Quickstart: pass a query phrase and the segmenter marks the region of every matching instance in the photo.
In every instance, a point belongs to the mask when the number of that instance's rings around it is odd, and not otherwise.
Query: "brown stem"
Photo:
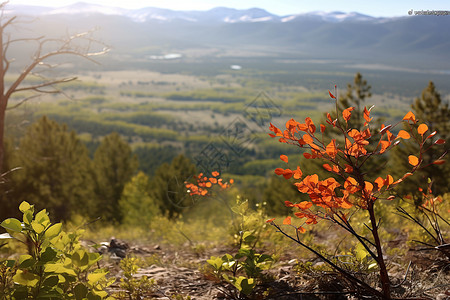
[[[380,269],[379,274],[380,272],[380,277],[384,299],[391,299],[390,286],[390,282],[389,277],[383,256],[383,253],[379,236],[378,232],[378,228],[374,210],[374,205],[373,201],[368,201],[368,210],[370,218],[371,224],[371,229],[372,235],[374,239],[375,246],[377,253],[377,262]]]

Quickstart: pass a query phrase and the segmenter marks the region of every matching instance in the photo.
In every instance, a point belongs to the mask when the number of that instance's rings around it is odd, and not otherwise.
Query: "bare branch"
[[[12,93],[31,90],[38,91],[44,93],[55,93],[51,91],[41,90],[40,89],[44,87],[52,86],[56,84],[66,83],[69,82],[73,81],[77,79],[77,77],[72,77],[70,78],[66,78],[57,80],[53,80],[48,82],[46,82],[36,85],[20,88],[15,89]],[[59,90],[55,91],[58,92],[59,92]]]
[[[35,94],[35,95],[28,97],[27,97],[23,99],[18,103],[13,106],[5,108],[7,109],[5,110],[9,110],[14,109],[20,106],[26,102],[30,100],[41,96],[40,94]]]

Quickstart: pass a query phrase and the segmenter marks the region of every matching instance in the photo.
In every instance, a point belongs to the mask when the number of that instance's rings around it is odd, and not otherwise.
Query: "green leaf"
[[[84,284],[80,283],[75,286],[73,292],[74,290],[75,299],[77,300],[81,300],[85,298],[86,298],[87,292],[88,294],[88,289]]]
[[[37,234],[41,234],[45,229],[45,228],[42,224],[36,223],[34,220],[31,224],[31,225],[33,229]]]
[[[36,222],[44,226],[48,225],[47,223],[50,221],[47,213],[46,209],[44,209],[42,210],[36,214],[35,219]]]
[[[24,223],[29,225],[29,223],[30,225],[33,219],[33,212],[30,210],[24,212],[23,219]]]
[[[90,266],[98,262],[102,258],[101,254],[97,253],[88,253],[89,261],[89,266]]]
[[[212,256],[207,262],[208,263],[212,266],[217,270],[220,270],[222,266],[223,262],[223,260],[219,257]]]
[[[17,284],[30,287],[34,287],[38,284],[39,280],[39,276],[30,272],[26,272],[22,270],[17,270],[16,274],[13,277],[13,281]]]
[[[355,255],[357,259],[361,261],[362,260],[367,256],[370,254],[368,252],[361,243],[358,243],[355,248]]]
[[[21,255],[19,258],[19,268],[24,269],[28,268],[32,266],[36,263],[36,260],[30,255]]]
[[[6,267],[9,268],[13,268],[16,262],[15,260],[6,260]]]
[[[1,226],[6,229],[15,232],[21,232],[22,230],[22,223],[18,220],[14,218],[10,218],[5,220],[0,224],[0,226]]]
[[[244,278],[240,283],[240,284],[242,291],[245,295],[249,295],[253,290],[256,284],[255,280],[252,278]]]
[[[19,205],[19,209],[22,213],[26,213],[25,212],[30,210],[32,207],[28,202],[24,201]]]
[[[76,276],[76,274],[74,271],[74,270],[67,268],[61,263],[56,263],[52,264],[46,264],[44,267],[44,272],[49,273],[61,274],[65,274],[73,276]]]
[[[56,258],[57,252],[50,247],[47,247],[43,253],[41,255],[41,262],[46,263],[53,261]]]
[[[49,287],[54,287],[58,285],[59,281],[59,280],[58,276],[51,276],[47,278],[46,278],[43,283],[44,286]]]
[[[72,257],[71,257],[74,264],[75,265],[83,270],[89,267],[89,257],[87,252],[83,250],[79,250],[73,254]]]
[[[101,300],[102,298],[102,297],[91,292],[89,292],[87,296],[87,299],[90,300]]]
[[[103,272],[98,272],[100,273],[92,273],[88,274],[88,282],[90,285],[94,285],[96,283],[101,279],[104,278],[107,273]]]
[[[57,236],[61,231],[62,227],[62,223],[57,223],[51,226],[45,231],[44,236],[45,238],[50,239],[51,239]]]

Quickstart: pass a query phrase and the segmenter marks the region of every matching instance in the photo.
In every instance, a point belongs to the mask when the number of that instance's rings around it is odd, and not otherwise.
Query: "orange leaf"
[[[350,107],[346,109],[341,113],[343,114],[343,118],[344,118],[346,122],[348,122],[351,116],[351,111],[352,111],[356,108],[352,107]]]
[[[428,126],[426,124],[422,124],[420,125],[419,125],[418,129],[418,133],[423,136],[424,133],[428,130]]]
[[[288,163],[288,157],[285,155],[280,155],[280,159],[286,163]]]
[[[230,179],[229,182],[231,184],[233,184],[234,183],[234,179]]]
[[[213,171],[212,174],[212,176],[216,177],[219,176],[220,173],[216,171]]]
[[[380,154],[385,152],[387,149],[391,144],[389,141],[381,141],[380,143],[381,145]]]
[[[353,204],[345,200],[339,205],[343,208],[345,209],[349,209],[354,206],[353,205]]]
[[[280,168],[276,168],[274,172],[275,172],[276,175],[283,175],[284,173],[284,169]]]
[[[312,203],[308,201],[302,201],[302,202],[296,205],[296,206],[302,210],[305,210],[310,208],[311,206],[312,208],[313,203]]]
[[[353,173],[353,169],[350,165],[346,164],[345,165],[345,170],[343,170],[347,173]]]
[[[324,164],[323,167],[324,169],[330,172],[332,171],[332,167],[328,164]]]
[[[305,118],[305,122],[308,127],[308,129],[310,132],[311,133],[315,133],[316,129],[316,128],[311,118],[310,117],[306,117],[308,118]]]
[[[325,125],[321,124],[320,125],[321,133],[323,133],[324,132],[326,128]]]
[[[301,226],[296,229],[301,233],[305,233],[306,231],[306,229]]]
[[[365,181],[365,183],[364,190],[368,192],[369,193],[371,193],[373,190],[373,184],[367,181]]]
[[[335,158],[336,155],[338,151],[337,150],[336,145],[336,141],[334,138],[326,147],[326,152],[330,157]]]
[[[291,216],[289,216],[285,218],[283,222],[283,225],[291,225]]]
[[[364,118],[366,121],[364,125],[365,126],[373,119],[371,118],[370,117],[370,108],[368,111],[366,107],[364,107]]]
[[[400,130],[398,136],[397,134],[397,138],[408,139],[410,138],[410,134],[406,131],[404,130]]]
[[[266,220],[266,223],[271,223],[276,219],[274,218]]]
[[[392,176],[391,175],[387,175],[386,179],[384,183],[384,185],[389,186],[389,185],[393,184],[394,180]]]
[[[385,181],[382,177],[378,177],[374,182],[377,186],[377,189],[380,190],[383,186],[385,182]]]
[[[293,179],[299,179],[301,178],[303,174],[299,166],[297,166],[297,169],[293,171],[294,173],[293,177],[295,178]]]
[[[403,120],[406,121],[413,121],[411,122],[415,123],[417,122],[414,114],[410,111],[404,116]]]
[[[288,207],[294,207],[295,206],[292,202],[288,201],[285,201],[285,206]]]
[[[336,99],[336,98],[329,90],[329,94],[331,98]]]
[[[410,155],[408,158],[409,163],[413,166],[417,166],[419,163],[419,159],[415,156],[414,155]]]
[[[312,137],[308,134],[304,134],[303,137],[302,137],[305,142],[309,145],[313,144],[313,140],[314,141]]]
[[[312,154],[306,152],[304,154],[303,152],[303,156],[307,159],[311,159],[314,158]]]
[[[437,160],[432,163],[436,165],[441,165],[445,163],[447,161],[440,159],[442,160]]]

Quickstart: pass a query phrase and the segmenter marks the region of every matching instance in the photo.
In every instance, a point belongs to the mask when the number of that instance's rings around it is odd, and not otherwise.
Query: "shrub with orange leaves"
[[[378,131],[372,128],[370,113],[373,106],[369,109],[365,107],[362,116],[364,123],[363,128],[349,128],[349,121],[352,117],[353,107],[349,107],[341,112],[343,119],[337,118],[333,120],[328,112],[325,124],[320,124],[320,132],[316,132],[316,127],[311,118],[307,117],[304,123],[291,119],[286,122],[286,129],[282,130],[271,123],[269,129],[271,138],[278,138],[279,142],[293,145],[305,150],[303,154],[305,159],[319,159],[324,161],[323,168],[331,173],[330,177],[320,180],[317,174],[303,176],[304,172],[300,167],[290,168],[277,168],[274,173],[288,179],[292,177],[298,181],[294,183],[300,193],[307,194],[310,200],[297,203],[286,201],[286,205],[294,210],[295,217],[301,220],[300,225],[295,225],[297,232],[296,237],[289,236],[273,219],[266,221],[274,226],[282,233],[310,250],[312,250],[300,240],[298,233],[306,232],[305,225],[313,225],[322,220],[330,221],[338,225],[354,236],[377,263],[380,270],[380,278],[382,289],[381,293],[342,270],[345,276],[373,295],[386,299],[390,299],[390,283],[384,259],[378,231],[378,218],[375,214],[374,205],[379,199],[392,200],[386,192],[394,188],[406,178],[421,168],[427,167],[422,165],[423,155],[429,148],[424,148],[425,142],[436,134],[436,132],[428,133],[429,129],[426,124],[421,124],[417,127],[419,121],[411,111],[404,116],[403,120],[394,125],[381,125]],[[412,135],[420,137],[415,139],[419,146],[419,153],[411,153],[407,158],[412,169],[396,180],[389,174],[385,174],[371,182],[367,180],[367,176],[363,169],[370,160],[377,156],[384,155],[403,140],[410,139]],[[370,218],[370,237],[364,236],[355,229],[351,223],[349,213],[353,207],[354,211],[361,210],[367,211]],[[343,140],[342,145],[335,139],[327,139],[324,134],[330,126],[338,131]],[[393,130],[399,123],[406,123],[410,131],[400,130],[396,136]],[[293,225],[293,219],[289,216],[283,220],[283,225]],[[336,101],[336,115],[338,115],[337,94],[329,92],[330,97]],[[289,164],[289,158],[282,154],[280,158],[284,163]],[[432,163],[437,164],[443,163],[444,154]],[[431,146],[444,144],[444,140],[439,140]],[[337,268],[338,267],[316,252],[323,259]]]
[[[230,182],[223,182],[223,178],[219,178],[220,173],[216,171],[211,172],[212,177],[208,177],[201,173],[197,176],[193,176],[195,183],[185,182],[185,184],[187,191],[191,196],[193,195],[206,196],[210,194],[211,190],[214,185],[218,185],[222,189],[226,189],[230,187],[234,182],[233,178],[228,181]]]

